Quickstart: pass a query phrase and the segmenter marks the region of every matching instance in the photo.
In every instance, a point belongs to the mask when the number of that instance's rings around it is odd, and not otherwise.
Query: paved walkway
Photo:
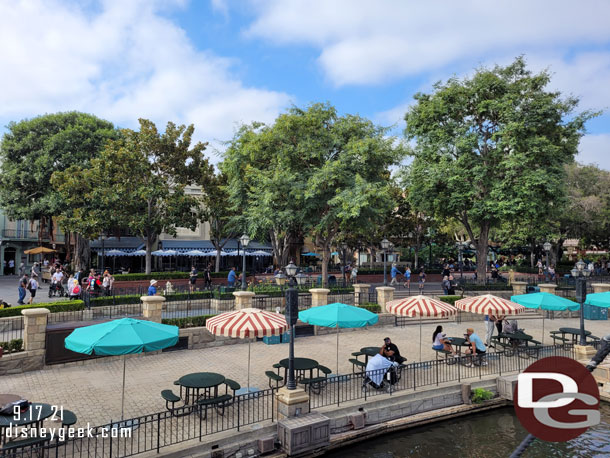
[[[120,416],[122,371],[123,365],[121,361],[104,362],[100,361],[86,365],[59,367],[0,378],[2,385],[1,392],[18,394],[32,401],[61,405],[75,412],[79,418],[79,424],[89,422],[93,425],[103,424]],[[178,351],[127,359],[125,416],[132,417],[164,410],[165,405],[160,396],[160,391],[167,388],[176,389],[172,382],[187,373],[204,371],[217,372],[237,381],[244,387],[247,383],[247,361],[248,347],[245,343],[204,349]],[[410,362],[419,360],[419,326],[412,325],[402,328],[388,326],[340,333],[340,347],[339,360],[341,373],[351,373],[350,354],[365,346],[380,346],[384,337],[390,336]],[[251,386],[266,388],[268,384],[264,372],[273,369],[271,365],[288,356],[288,344],[266,345],[262,342],[252,343]],[[295,356],[314,358],[335,371],[336,362],[336,334],[298,338],[295,343]],[[474,322],[443,323],[444,331],[451,336],[461,336],[467,327],[474,327],[479,336],[484,336],[484,326],[482,320]],[[431,336],[437,324],[424,324],[422,328],[422,360],[433,360],[435,356],[431,348]],[[521,320],[520,326],[540,341],[542,320]],[[586,321],[586,327],[595,335],[602,336],[610,331],[609,321]],[[565,326],[578,327],[578,319],[545,320],[545,332]]]

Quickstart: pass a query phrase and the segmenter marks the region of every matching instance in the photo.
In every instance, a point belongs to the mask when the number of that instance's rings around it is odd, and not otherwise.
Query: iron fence
[[[117,421],[90,429],[85,437],[69,438],[62,440],[55,440],[43,446],[33,447],[31,446],[4,452],[2,456],[20,457],[51,456],[70,458],[119,458],[132,456],[147,452],[161,453],[162,448],[192,440],[201,440],[206,436],[224,431],[235,430],[239,431],[241,427],[266,421],[275,421],[275,389],[267,389],[252,393],[235,396],[228,405],[219,408],[195,406],[191,405],[177,408],[172,411],[165,411],[133,418],[123,421]]]
[[[263,310],[273,312],[280,311],[278,312],[283,313],[285,306],[285,296],[254,296],[252,299],[252,307]]]
[[[212,300],[208,298],[196,298],[189,300],[190,299],[183,300],[165,301],[162,313],[162,318],[166,318],[170,319],[175,318],[182,318],[207,315],[214,315],[234,310],[234,300],[217,300],[212,303]]]
[[[540,348],[524,347],[514,351],[506,351],[490,353],[485,356],[483,364],[478,363],[467,356],[459,358],[449,357],[445,359],[412,363],[394,368],[390,371],[364,371],[328,378],[324,387],[318,394],[310,390],[310,408],[314,409],[332,405],[339,405],[343,402],[358,400],[376,396],[409,390],[451,382],[460,382],[467,379],[480,378],[490,375],[500,375],[523,371],[535,360],[549,356],[563,356],[573,358],[573,348],[569,346],[559,346],[545,346]],[[378,382],[374,385],[368,381],[388,377],[392,383],[387,380],[382,385]]]
[[[102,306],[86,308],[83,310],[67,311],[51,313],[48,316],[48,324],[55,324],[64,322],[81,321],[94,321],[130,317],[142,317],[142,307],[140,303],[136,304],[125,304],[113,306]]]
[[[9,317],[0,319],[0,342],[4,342],[8,343],[15,339],[23,339],[23,334],[24,320],[23,316],[17,316],[15,317]]]

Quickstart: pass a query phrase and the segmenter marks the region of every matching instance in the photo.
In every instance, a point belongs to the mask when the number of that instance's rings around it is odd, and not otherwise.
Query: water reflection
[[[337,458],[389,458],[412,457],[432,457],[447,456],[448,458],[459,457],[503,458],[508,457],[527,434],[516,417],[512,408],[503,408],[480,414],[456,419],[441,423],[394,433],[348,447],[326,456]],[[610,406],[602,402],[601,409],[602,424],[588,430],[584,435],[565,443],[548,443],[535,441],[523,456],[527,458],[550,457],[572,457],[593,458],[610,456]]]

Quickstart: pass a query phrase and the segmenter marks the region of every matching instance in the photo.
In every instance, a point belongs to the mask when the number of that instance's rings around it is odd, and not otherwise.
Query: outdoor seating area
[[[44,403],[31,402],[24,400],[21,396],[12,394],[0,394],[0,434],[0,456],[16,453],[20,455],[24,449],[48,445],[52,442],[58,445],[65,440],[65,435],[56,434],[53,436],[48,433],[49,428],[59,428],[64,429],[73,426],[77,421],[77,416],[69,410],[57,406]],[[24,432],[28,436],[23,438]]]
[[[329,368],[318,363],[318,361],[308,358],[299,358],[294,358],[295,380],[297,384],[303,385],[306,390],[315,394],[319,394],[326,384],[328,377],[332,372]],[[284,386],[288,382],[289,360],[284,359],[272,366],[277,371],[266,371],[265,374],[268,378],[270,388],[278,388]],[[283,370],[283,375],[279,374]]]
[[[197,412],[205,419],[207,416],[208,408],[215,408],[219,415],[223,415],[226,407],[232,404],[235,398],[237,391],[241,388],[240,384],[233,380],[226,378],[221,374],[210,372],[188,373],[173,383],[180,387],[180,395],[175,394],[172,389],[161,390],[161,396],[166,403],[166,407],[173,415],[180,416],[191,413],[179,407],[198,406]],[[182,403],[177,408],[176,403]],[[224,393],[221,391],[224,386]]]
[[[550,336],[554,343],[557,344],[565,345],[569,344],[573,345],[579,343],[581,334],[580,329],[576,328],[563,327],[558,330],[550,332]],[[599,341],[601,339],[593,334],[589,331],[585,330],[586,343],[591,344]]]

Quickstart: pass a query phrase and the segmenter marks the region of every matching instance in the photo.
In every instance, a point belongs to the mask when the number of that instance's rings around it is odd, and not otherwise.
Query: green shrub
[[[337,294],[349,294],[354,292],[354,288],[352,287],[330,287],[330,295]]]
[[[104,296],[92,298],[90,302],[92,307],[106,306],[130,304],[137,304],[141,302],[141,295],[131,294],[133,295],[111,296]],[[200,299],[211,298],[213,294],[209,291],[198,291],[200,292],[186,293],[174,293],[164,296],[167,302],[188,300],[189,298],[193,300]],[[159,291],[163,294],[163,289]]]
[[[6,342],[0,342],[0,348],[2,348],[5,353],[8,353],[9,349],[8,343]]]
[[[115,281],[144,281],[153,279],[160,280],[183,279],[188,279],[190,275],[189,272],[183,272],[175,271],[173,272],[153,272],[150,274],[140,273],[120,274],[114,275]],[[220,272],[211,272],[211,278],[226,278],[228,275],[228,271],[222,271]],[[198,272],[198,278],[203,278],[203,272]]]
[[[439,299],[441,301],[447,303],[451,305],[455,305],[455,302],[460,299],[462,299],[462,296],[453,295],[451,296],[440,296]]]
[[[25,309],[38,308],[47,308],[52,313],[72,311],[79,311],[84,309],[84,302],[80,300],[74,300],[70,301],[62,301],[43,303],[38,303],[2,309],[0,309],[0,318],[4,317],[19,316],[21,315],[21,311]]]
[[[8,347],[11,353],[23,351],[23,339],[19,338],[20,339],[13,339],[8,343]]]
[[[168,318],[162,319],[162,324],[172,325],[176,326],[180,328],[197,327],[204,327],[207,319],[216,315],[203,315],[201,316],[196,316],[180,318]]]
[[[482,388],[476,388],[472,390],[472,402],[476,404],[480,404],[481,403],[488,400],[493,399],[494,395],[493,392],[486,390]]]
[[[369,311],[377,314],[382,312],[382,307],[378,304],[367,302],[369,303],[364,303],[359,305],[360,308],[363,308]]]

